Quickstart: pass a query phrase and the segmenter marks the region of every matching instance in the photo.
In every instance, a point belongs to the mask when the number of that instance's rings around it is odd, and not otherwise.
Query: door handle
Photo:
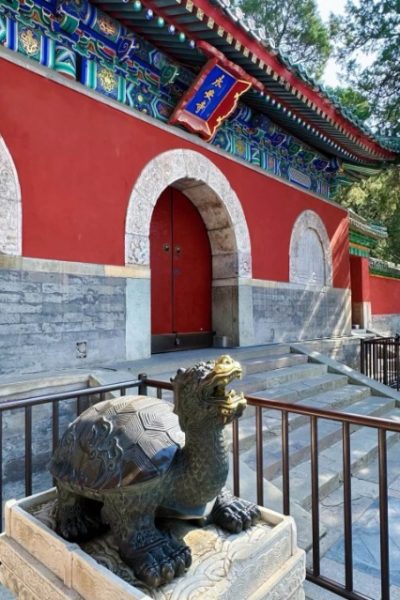
[[[175,253],[179,255],[181,252],[181,248],[178,244],[176,247],[175,245]]]
[[[169,244],[168,243],[164,243],[166,244],[163,244],[163,248],[164,252],[169,252],[170,248]]]

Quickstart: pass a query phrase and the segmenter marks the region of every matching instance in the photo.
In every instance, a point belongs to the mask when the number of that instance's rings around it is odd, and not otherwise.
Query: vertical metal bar
[[[162,399],[163,393],[163,392],[162,388],[157,388],[156,393],[157,391],[157,397],[158,399]]]
[[[28,496],[32,495],[32,410],[31,406],[26,406],[25,409],[25,495]]]
[[[138,387],[138,391],[139,395],[147,395],[147,386],[145,382],[147,378],[147,374],[145,373],[141,373],[138,376],[139,381],[140,379],[140,383]]]
[[[388,345],[384,342],[383,349],[383,383],[388,386]]]
[[[387,476],[387,448],[386,431],[381,428],[378,433],[378,448],[379,470],[379,505],[380,527],[380,547],[381,569],[381,600],[390,600],[389,561],[389,537],[388,514],[388,499]]]
[[[286,516],[290,514],[290,493],[289,470],[289,431],[288,412],[284,411],[282,414],[282,420],[281,424],[282,430],[282,468],[283,486],[282,490],[283,494],[283,512]]]
[[[233,491],[234,495],[239,496],[240,494],[240,488],[239,479],[240,475],[239,470],[239,431],[238,420],[234,419],[232,423],[232,440],[233,462]]]
[[[101,402],[105,400],[105,393],[103,392],[100,393],[100,397],[99,401]]]
[[[373,353],[373,361],[372,372],[371,377],[375,379],[376,380],[381,381],[380,375],[378,367],[377,351],[380,347],[378,344],[374,343],[372,347]]]
[[[312,529],[313,551],[313,576],[320,577],[320,556],[319,513],[319,479],[318,456],[318,424],[316,416],[312,416],[310,419],[311,423],[311,477],[312,499]]]
[[[84,398],[80,395],[78,395],[77,398],[76,409],[77,415],[80,415],[83,411],[85,409],[84,402]]]
[[[264,484],[263,461],[263,449],[262,408],[258,406],[255,408],[256,428],[256,469],[257,491],[257,505],[264,505]]]
[[[362,338],[360,341],[361,342],[360,351],[360,370],[362,374],[368,374],[366,373],[365,356],[365,342]]]
[[[348,422],[342,422],[343,466],[343,482],[344,486],[343,490],[344,498],[344,541],[345,545],[344,549],[345,553],[345,583],[347,591],[353,591],[353,555],[352,532],[352,505],[351,482],[351,459],[350,436],[350,426]]]
[[[54,452],[58,444],[59,438],[59,402],[55,400],[52,404],[52,446],[53,452]]]
[[[372,373],[372,355],[374,346],[373,345],[373,344],[371,340],[371,344],[368,345],[367,362],[367,373],[366,373],[369,377],[373,377],[371,373]]]
[[[395,348],[395,370],[396,388],[398,392],[400,388],[399,382],[400,374],[400,354],[399,350],[400,346],[400,341],[398,337],[396,335]]]
[[[121,387],[120,390],[120,396],[125,396],[126,394],[126,387]]]
[[[3,411],[0,411],[0,529],[3,530]]]

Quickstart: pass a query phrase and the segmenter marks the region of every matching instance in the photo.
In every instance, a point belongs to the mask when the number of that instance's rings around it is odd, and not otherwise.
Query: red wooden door
[[[158,200],[152,216],[150,235],[151,267],[152,352],[200,346],[211,345],[211,252],[207,232],[201,217],[194,205],[179,191],[173,188],[167,188]]]

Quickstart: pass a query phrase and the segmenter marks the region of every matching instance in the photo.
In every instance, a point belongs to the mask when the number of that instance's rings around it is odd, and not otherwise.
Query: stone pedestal
[[[109,533],[81,546],[67,542],[52,531],[55,489],[17,502],[13,501],[6,504],[6,532],[0,536],[0,580],[19,598],[37,600],[111,600],[304,600],[303,584],[305,573],[305,560],[303,551],[297,548],[294,520],[262,508],[262,521],[246,532],[237,535],[229,534],[212,525],[200,529],[186,522],[168,521],[165,526],[179,537],[183,537],[192,550],[193,563],[187,574],[160,589],[152,591],[136,580],[132,572],[120,559]]]

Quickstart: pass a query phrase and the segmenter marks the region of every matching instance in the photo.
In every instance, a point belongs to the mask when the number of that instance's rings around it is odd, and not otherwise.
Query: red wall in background
[[[124,236],[126,211],[131,191],[140,172],[152,158],[164,151],[176,148],[189,148],[204,154],[224,173],[241,201],[251,236],[254,278],[282,281],[288,281],[290,236],[294,222],[303,210],[310,209],[318,213],[324,222],[332,244],[335,287],[349,287],[348,224],[346,211],[310,196],[303,192],[232,161],[112,108],[0,58],[0,80],[5,82],[0,97],[0,131],[14,160],[21,184],[23,213],[23,256],[108,264],[124,264]]]
[[[370,275],[371,303],[371,311],[373,315],[388,314],[399,314],[400,310],[400,280],[386,277]]]
[[[352,301],[355,302],[366,302],[370,301],[370,279],[368,258],[354,255],[350,255],[350,267],[351,279]]]

